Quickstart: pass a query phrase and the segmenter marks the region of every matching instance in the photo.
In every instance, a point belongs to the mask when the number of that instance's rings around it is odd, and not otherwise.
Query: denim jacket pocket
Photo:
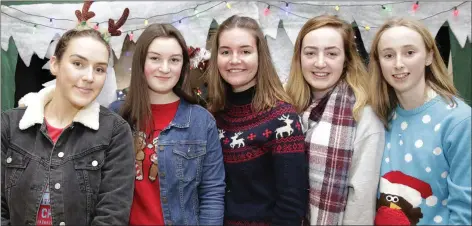
[[[200,173],[202,165],[202,158],[206,153],[206,145],[204,142],[200,143],[187,143],[183,143],[175,144],[173,148],[175,166],[176,168],[176,177],[180,180],[187,182],[195,181],[196,176]]]
[[[7,152],[6,159],[4,159],[6,168],[5,169],[5,184],[7,189],[15,186],[17,181],[21,176],[26,168],[31,158],[13,149],[8,149]]]
[[[87,214],[86,225],[90,224],[92,218],[90,217],[95,215],[95,208],[94,208],[97,203],[98,192],[101,181],[101,169],[105,162],[105,147],[97,147],[92,150],[84,151],[88,153],[77,158],[73,160],[76,173],[77,179],[79,185],[79,189],[83,192],[86,198],[86,210]]]
[[[85,151],[90,153],[88,153],[73,160],[74,162],[74,166],[78,178],[80,189],[81,191],[89,193],[97,193],[101,180],[101,169],[104,164],[105,160],[105,148],[97,147],[92,151]]]

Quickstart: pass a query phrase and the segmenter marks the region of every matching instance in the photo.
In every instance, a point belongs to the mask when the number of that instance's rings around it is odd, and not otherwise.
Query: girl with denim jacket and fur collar
[[[1,172],[1,218],[2,224],[13,225],[124,225],[128,223],[132,200],[134,165],[131,129],[125,120],[94,101],[102,89],[106,78],[106,71],[110,55],[109,45],[98,31],[88,28],[67,31],[58,42],[54,55],[51,59],[51,73],[57,77],[56,85],[50,86],[22,101],[28,107],[21,107],[4,112],[1,116],[2,123],[1,132]]]

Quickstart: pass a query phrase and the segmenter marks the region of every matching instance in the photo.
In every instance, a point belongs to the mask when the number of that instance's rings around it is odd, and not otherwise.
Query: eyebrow
[[[401,48],[418,48],[416,46],[409,44],[407,45],[401,46]],[[393,50],[393,48],[389,47],[382,49],[381,51]]]
[[[243,46],[239,46],[239,48],[253,48],[253,46],[249,45],[241,45]],[[230,50],[230,47],[226,46],[221,46],[218,48],[229,48]]]
[[[336,49],[340,50],[341,49],[335,46],[329,46],[324,49],[328,50],[332,49]],[[318,47],[312,46],[305,46],[304,49],[309,48],[316,49],[320,49]]]
[[[73,54],[69,56],[72,57],[76,57],[86,61],[88,61],[88,59],[78,54]],[[98,62],[100,63],[96,63],[100,65],[105,65],[105,66],[109,64],[106,62]]]
[[[148,51],[148,55],[149,53],[154,54],[161,56],[161,54],[156,52],[150,51]],[[176,56],[183,57],[183,55],[181,54],[174,54],[170,56]]]

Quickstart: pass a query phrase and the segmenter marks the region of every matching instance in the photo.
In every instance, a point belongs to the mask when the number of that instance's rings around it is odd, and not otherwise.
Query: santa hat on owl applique
[[[379,189],[381,193],[389,194],[399,196],[403,198],[411,204],[414,208],[419,206],[422,202],[422,198],[426,199],[426,204],[428,205],[432,204],[434,206],[437,200],[435,196],[433,196],[431,186],[427,183],[414,177],[405,174],[400,171],[392,171],[383,175],[380,180],[380,189]]]

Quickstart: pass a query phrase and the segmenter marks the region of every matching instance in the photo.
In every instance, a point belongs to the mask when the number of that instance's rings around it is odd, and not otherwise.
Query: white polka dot
[[[442,150],[440,147],[436,147],[433,151],[434,154],[436,155],[440,155],[442,151]]]
[[[448,201],[447,199],[446,199],[442,201],[442,205],[446,206]]]
[[[423,145],[423,141],[421,140],[417,140],[415,143],[415,147],[417,148],[421,148]]]
[[[425,170],[425,171],[429,173],[430,171],[431,173],[431,168],[430,167],[426,167]]]
[[[448,104],[446,108],[449,110],[456,108],[457,105],[454,103],[452,105]]]
[[[408,123],[405,121],[401,123],[401,128],[402,130],[406,130],[407,126],[408,128]]]
[[[387,148],[390,149],[391,148],[391,144],[389,143],[387,143]]]
[[[422,122],[426,124],[430,122],[431,121],[431,117],[428,115],[424,115],[422,119]]]
[[[385,162],[388,163],[390,162],[390,160],[387,156],[387,158],[385,158]]]
[[[427,198],[426,201],[426,205],[431,207],[436,205],[438,200],[437,201],[437,197],[435,196],[431,196]]]
[[[437,132],[440,128],[441,124],[438,124],[434,127],[434,131]]]
[[[401,139],[399,142],[399,145],[403,145],[403,141]]]
[[[437,223],[441,223],[442,221],[442,217],[438,215],[434,217],[434,221]]]
[[[448,172],[446,171],[442,173],[441,176],[442,178],[446,178],[448,176]]]
[[[395,120],[397,117],[396,111],[395,113],[394,111],[392,119]]]
[[[412,161],[412,155],[408,153],[409,154],[406,154],[404,158],[406,162],[408,162]]]

